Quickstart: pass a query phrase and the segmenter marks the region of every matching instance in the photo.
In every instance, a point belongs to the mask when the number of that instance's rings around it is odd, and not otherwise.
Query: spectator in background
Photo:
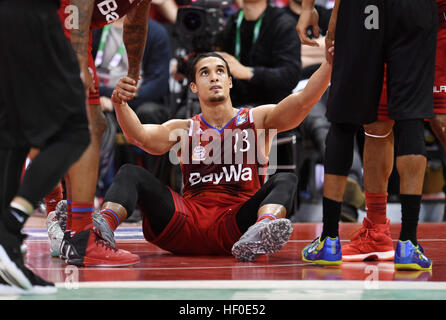
[[[228,61],[233,77],[233,88],[231,92],[231,99],[236,107],[276,103],[291,93],[299,81],[301,72],[300,41],[297,34],[295,21],[281,9],[269,5],[267,0],[244,0],[242,10],[230,17],[222,34],[219,43],[224,58]]]
[[[319,36],[314,36],[313,29],[309,28],[307,33],[310,38],[314,38],[321,45],[318,47],[302,46],[301,51],[302,66],[303,70],[302,79],[308,79],[311,75],[320,65],[325,59],[325,50],[324,37],[328,29],[328,25],[332,10],[320,5],[315,5],[315,9],[317,10],[319,17]],[[288,5],[283,9],[294,18],[297,25],[302,9],[302,0],[289,0]]]
[[[148,103],[155,103],[160,105],[159,114],[156,118],[162,117],[160,121],[155,121],[158,123],[164,122],[164,118],[169,116],[169,114],[162,105],[169,92],[168,80],[169,76],[170,50],[170,41],[167,32],[162,25],[149,18],[149,26],[150,32],[148,33],[146,45],[141,65],[141,79],[136,98],[129,102],[129,105],[137,112],[138,116],[147,117],[147,120],[154,120],[150,115],[146,115],[143,111]],[[126,53],[123,46],[123,21],[119,20],[113,24],[99,30],[95,30],[93,34],[93,52],[98,73],[99,81],[99,91],[104,107],[107,111],[113,111],[110,98],[114,88],[120,78],[125,74],[128,67],[128,61]]]
[[[160,124],[168,120],[171,114],[170,109],[166,102],[169,92],[169,68],[171,56],[169,35],[161,24],[149,18],[149,30],[141,66],[141,80],[139,84],[137,96],[128,103],[135,112],[142,123]],[[104,111],[113,112],[113,108],[110,97],[119,79],[127,74],[128,61],[123,41],[123,20],[118,20],[114,24],[93,32],[93,52],[99,80],[99,88],[101,103]],[[113,157],[113,153],[102,152],[101,156],[109,155],[110,160],[101,158],[101,173],[98,187],[107,188],[108,184],[101,180],[108,171]],[[154,172],[158,157],[135,150],[141,154],[144,167]],[[109,125],[109,129],[117,126],[115,118],[115,126]],[[109,144],[112,149],[115,145]],[[115,139],[111,133],[111,139]],[[103,146],[107,145],[103,141]]]

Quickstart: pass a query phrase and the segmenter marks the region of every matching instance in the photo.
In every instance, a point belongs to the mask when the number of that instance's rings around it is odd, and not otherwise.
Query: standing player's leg
[[[324,163],[324,168],[323,209],[323,228],[321,236],[303,249],[302,254],[302,260],[327,265],[337,265],[341,263],[341,247],[339,237],[339,221],[341,213],[341,207],[348,174],[352,164],[354,147],[354,138],[359,128],[359,125],[343,124],[332,123],[327,137],[326,148],[326,153]]]
[[[297,187],[297,178],[294,174],[288,173],[277,173],[269,178],[268,180],[255,195],[242,206],[236,216],[236,221],[239,229],[243,234],[239,241],[234,244],[232,248],[232,253],[239,261],[251,261],[259,255],[271,253],[279,251],[286,243],[290,237],[293,229],[291,221],[285,217],[292,211],[293,201],[296,195]]]
[[[89,68],[94,80],[95,90],[89,92],[87,111],[91,141],[83,156],[73,165],[65,177],[67,189],[67,225],[63,241],[60,246],[60,255],[69,264],[85,266],[125,266],[137,263],[140,258],[123,250],[118,250],[101,236],[94,227],[93,214],[95,209],[94,202],[96,192],[99,166],[101,139],[106,127],[106,121],[101,109],[100,104],[97,75],[95,70],[94,61],[91,54],[91,32],[90,35]],[[105,241],[109,245],[103,245]]]
[[[83,155],[71,168],[66,176],[68,210],[67,225],[67,231],[71,231],[71,236],[92,227],[92,217],[94,210],[94,200],[96,192],[99,166],[100,147],[102,135],[106,127],[105,118],[101,110],[100,105],[88,105],[87,110],[88,120],[89,118],[91,142]]]
[[[66,259],[67,264],[87,266],[127,266],[139,262],[139,257],[126,251],[116,249],[112,244],[102,245],[105,243],[109,243],[104,235],[98,233],[94,227],[93,215],[94,209],[94,200],[98,175],[100,145],[105,126],[104,117],[100,108],[98,105],[89,105],[87,108],[87,113],[89,117],[91,142],[83,156],[72,166],[65,178],[67,189],[67,225],[64,238],[61,245],[61,256]]]
[[[50,246],[50,255],[57,258],[60,254],[60,244],[63,238],[63,232],[58,222],[56,214],[56,207],[59,202],[63,200],[63,189],[62,184],[60,181],[54,189],[44,198],[45,203],[46,215],[47,217],[46,222]],[[40,151],[39,149],[33,148],[28,154],[27,158],[31,163],[36,157]],[[26,168],[24,165],[23,176]],[[22,251],[26,252],[26,248]]]
[[[394,121],[389,118],[387,94],[386,72],[384,76],[383,86],[378,109],[378,121],[363,126],[365,131],[365,137],[363,157],[364,179],[364,185],[366,201],[366,217],[364,218],[362,227],[351,236],[351,241],[342,247],[342,257],[343,261],[360,261],[373,259],[384,260],[393,259],[394,255],[393,243],[390,234],[390,228],[389,221],[386,214],[388,181],[393,168],[394,156],[393,129]]]
[[[387,75],[389,110],[389,117],[395,120],[394,131],[396,150],[396,165],[400,178],[400,196],[402,216],[401,232],[395,252],[395,268],[400,269],[430,270],[432,266],[432,262],[423,253],[422,249],[417,240],[417,231],[418,221],[421,204],[421,197],[426,165],[426,148],[424,138],[424,120],[433,117],[433,100],[432,89],[434,84],[436,43],[438,26],[438,14],[436,1],[394,1],[386,2],[389,13],[389,34],[387,50]]]
[[[321,236],[316,239],[302,250],[302,260],[324,265],[340,265],[342,257],[338,228],[342,202],[348,174],[352,165],[354,140],[354,136],[362,124],[375,121],[377,108],[382,87],[383,67],[384,67],[383,46],[386,34],[382,18],[374,19],[372,25],[368,16],[364,13],[370,5],[370,1],[360,0],[356,1],[340,1],[337,19],[335,25],[336,42],[331,83],[327,105],[327,118],[332,125],[326,141],[326,153],[324,161],[323,216],[323,230]],[[385,13],[382,2],[376,1],[375,4],[380,14]]]
[[[390,234],[389,220],[386,215],[388,181],[393,168],[394,157],[393,130],[393,120],[388,120],[378,121],[368,125],[364,125],[365,133],[364,156],[363,155],[364,171],[364,184],[366,200],[366,216],[364,219],[362,228],[353,235],[350,242],[342,247],[342,261],[360,261],[373,259],[380,260],[393,260],[394,254],[393,243]]]
[[[24,224],[38,202],[52,189],[74,161],[82,154],[89,142],[88,127],[85,111],[85,98],[76,59],[69,44],[63,34],[61,25],[56,13],[56,4],[51,1],[43,1],[36,5],[33,1],[0,3],[0,42],[9,49],[0,53],[0,69],[7,73],[15,76],[1,82],[0,99],[2,106],[1,137],[2,147],[21,153],[12,171],[11,181],[6,181],[14,190],[13,199],[9,193],[6,198],[11,201],[6,209],[4,202],[0,228],[0,274],[3,279],[12,285],[39,293],[54,291],[54,286],[39,278],[25,266],[20,250],[24,238],[21,232]],[[20,184],[20,175],[27,152],[31,146],[39,148],[41,152],[30,166]],[[71,96],[70,101],[61,101],[60,96]],[[61,127],[68,127],[71,132],[63,132]],[[29,60],[30,49],[33,53],[34,59]],[[14,24],[14,29],[8,28]]]

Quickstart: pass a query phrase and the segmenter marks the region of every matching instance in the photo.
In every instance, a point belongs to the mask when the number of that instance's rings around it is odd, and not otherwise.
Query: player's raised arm
[[[318,102],[330,83],[331,73],[332,66],[326,61],[324,61],[317,71],[312,75],[303,91],[291,94],[276,105],[258,107],[257,116],[255,116],[261,127],[268,129],[274,129],[280,132],[290,130],[298,126],[303,121],[314,105]]]
[[[140,4],[132,9],[124,18],[124,27],[123,40],[126,48],[129,66],[128,73],[129,77],[137,81],[139,80],[140,70],[140,66],[143,56],[145,48],[148,30],[148,23],[151,0],[143,0]]]
[[[314,6],[315,0],[302,0],[302,11],[300,15],[298,23],[296,27],[298,33],[301,40],[302,44],[306,45],[315,46],[320,46],[316,41],[309,38],[307,34],[307,27],[313,27],[313,33],[317,39],[319,36],[319,28],[318,24],[319,20],[318,12],[316,10]]]
[[[178,119],[170,120],[160,125],[156,124],[142,124],[135,113],[125,101],[131,100],[136,92],[136,81],[128,77],[120,79],[112,95],[112,100],[115,110],[118,122],[127,140],[132,144],[136,145],[150,154],[159,155],[166,153],[177,143],[182,135],[188,132],[190,124],[190,120]]]

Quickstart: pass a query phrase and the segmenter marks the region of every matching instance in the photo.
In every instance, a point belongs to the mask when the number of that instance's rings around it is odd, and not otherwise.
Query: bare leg
[[[393,169],[394,153],[394,145],[393,140],[394,138],[392,130],[393,124],[393,120],[388,121],[380,121],[364,126],[366,132],[363,158],[364,174],[364,186],[365,192],[372,193],[386,193],[388,188],[388,180]]]
[[[100,105],[89,105],[87,108],[91,141],[88,147],[82,156],[70,169],[65,177],[68,206],[68,211],[67,230],[74,232],[78,232],[88,227],[92,224],[92,218],[91,214],[93,210],[98,176],[101,139],[106,127],[106,121],[101,109]],[[92,210],[83,214],[76,219],[72,219],[72,213],[73,207],[82,207],[84,211],[88,208]]]

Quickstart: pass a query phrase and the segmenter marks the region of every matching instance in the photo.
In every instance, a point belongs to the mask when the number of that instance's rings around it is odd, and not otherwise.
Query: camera
[[[229,7],[233,2],[233,0],[175,0],[179,6],[176,24],[176,30],[179,41],[186,51],[195,53],[215,50],[216,35],[224,28],[224,9]]]

